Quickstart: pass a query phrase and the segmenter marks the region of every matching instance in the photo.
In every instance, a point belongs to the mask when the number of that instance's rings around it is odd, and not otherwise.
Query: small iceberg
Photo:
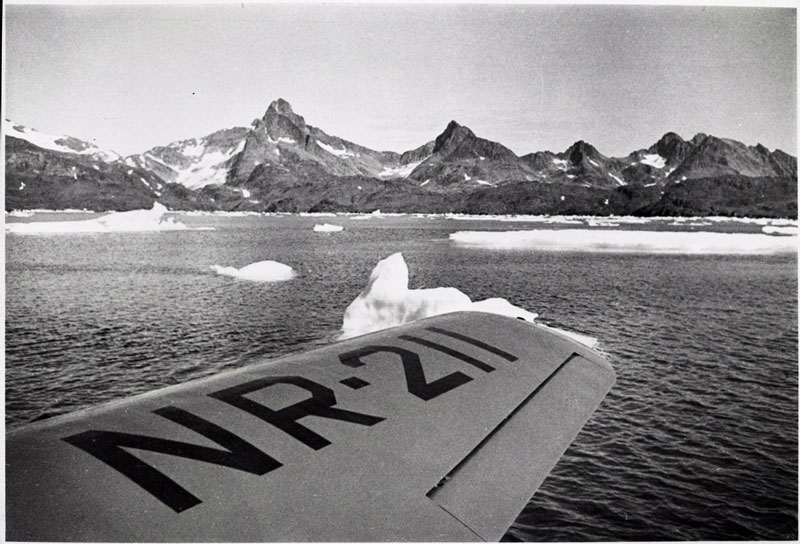
[[[352,220],[367,220],[375,218],[382,218],[386,216],[379,210],[375,210],[369,214],[363,215],[359,215],[351,217]]]
[[[217,265],[212,265],[209,267],[218,274],[251,281],[268,282],[274,282],[291,280],[295,275],[294,271],[290,266],[274,261],[268,260],[250,264],[239,269],[232,267],[228,267]]]
[[[315,224],[313,231],[316,232],[323,232],[327,233],[336,232],[342,231],[344,227],[339,225],[335,225],[326,223],[324,224]]]
[[[401,253],[396,253],[379,262],[372,272],[366,287],[347,308],[344,314],[341,338],[348,338],[388,328],[431,316],[460,311],[476,311],[504,315],[533,322],[538,315],[513,305],[503,298],[494,298],[473,302],[470,297],[459,290],[451,287],[446,287],[423,289],[408,289],[408,269]],[[591,347],[597,344],[597,339],[558,329],[553,329]]]
[[[151,210],[136,210],[125,212],[113,212],[94,219],[75,221],[61,221],[18,223],[7,223],[5,227],[7,232],[19,234],[60,234],[83,233],[134,232],[142,232],[186,230],[187,226],[170,218],[164,218],[163,215],[168,211],[166,207],[156,201]]]
[[[762,233],[769,235],[794,236],[798,235],[798,226],[778,226],[768,225],[763,227],[762,228]]]

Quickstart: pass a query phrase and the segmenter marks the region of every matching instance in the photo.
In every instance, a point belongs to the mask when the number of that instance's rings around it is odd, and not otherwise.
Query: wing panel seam
[[[449,479],[465,464],[498,432],[526,405],[571,361],[576,358],[582,358],[579,353],[573,352],[543,381],[492,430],[462,459],[432,488],[426,493],[426,497],[433,499],[436,494]]]

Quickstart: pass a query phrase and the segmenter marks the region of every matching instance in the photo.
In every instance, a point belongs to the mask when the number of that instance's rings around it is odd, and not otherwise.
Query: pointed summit
[[[464,141],[471,138],[475,138],[474,134],[469,128],[460,125],[452,119],[444,131],[436,138],[433,153],[439,152],[448,153],[456,148]]]
[[[294,113],[289,102],[280,98],[271,103],[266,111],[262,120],[264,124],[267,134],[274,139],[284,138],[289,140],[300,141],[304,139],[308,131],[305,121],[303,117]]]
[[[596,159],[601,157],[600,153],[590,144],[580,139],[567,149],[565,153],[568,157],[568,159],[572,164],[577,165],[581,164],[586,159]]]
[[[271,102],[268,108],[267,113],[271,110],[276,113],[285,115],[294,113],[290,103],[282,98],[278,98],[278,99]]]

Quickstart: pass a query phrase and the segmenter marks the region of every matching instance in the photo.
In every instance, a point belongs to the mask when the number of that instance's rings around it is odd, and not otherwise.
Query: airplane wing
[[[615,382],[614,370],[598,353],[539,325],[490,314],[467,312],[434,317],[299,354],[257,364],[28,425],[6,435],[6,538],[17,541],[458,541],[500,539]]]

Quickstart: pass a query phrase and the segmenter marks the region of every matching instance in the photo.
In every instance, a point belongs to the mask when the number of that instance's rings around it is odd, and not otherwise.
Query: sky
[[[71,135],[127,155],[234,126],[247,126],[281,96],[308,122],[329,133],[373,149],[403,152],[433,140],[452,119],[472,129],[478,136],[503,143],[519,155],[541,150],[562,151],[579,139],[592,143],[604,155],[621,156],[649,146],[670,130],[687,139],[702,132],[797,154],[797,107],[796,10],[784,8],[604,5],[392,4],[242,4],[221,5],[6,5],[4,117],[44,132]]]

